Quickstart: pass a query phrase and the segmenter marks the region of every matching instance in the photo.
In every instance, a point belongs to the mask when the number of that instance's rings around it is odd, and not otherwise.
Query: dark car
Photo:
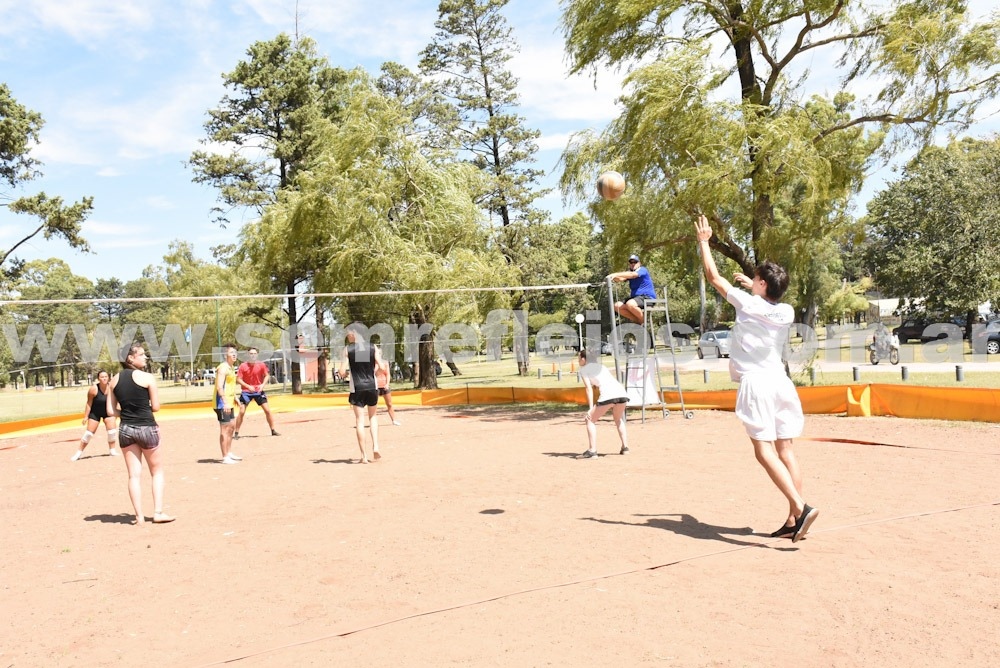
[[[901,344],[904,344],[911,340],[917,340],[925,342],[946,338],[948,331],[956,331],[949,326],[957,328],[959,338],[966,338],[966,322],[964,316],[956,316],[952,317],[944,316],[929,318],[925,316],[911,316],[903,319],[902,324],[892,330],[892,334],[898,337]]]
[[[974,328],[971,344],[974,353],[996,354],[1000,353],[1000,320],[993,320],[984,326],[980,325]]]
[[[924,340],[923,333],[929,322],[924,318],[909,317],[903,319],[902,324],[892,330],[892,334],[898,337],[901,344],[905,344],[911,340]]]

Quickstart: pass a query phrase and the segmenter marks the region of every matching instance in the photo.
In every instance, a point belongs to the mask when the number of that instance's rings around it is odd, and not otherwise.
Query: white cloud
[[[570,139],[572,133],[543,133],[535,142],[540,151],[544,151],[553,150],[561,152],[567,145]]]
[[[437,3],[424,0],[369,0],[365,2],[330,2],[326,0],[308,0],[276,2],[272,0],[246,0],[246,4],[263,21],[276,30],[293,34],[296,30],[295,10],[298,9],[298,34],[315,38],[320,51],[330,54],[334,65],[351,67],[366,60],[377,60],[376,66],[383,61],[394,60],[414,68],[420,50],[429,43],[434,31],[434,22],[437,18]],[[341,56],[357,57],[357,62],[341,62]]]
[[[509,64],[512,72],[519,80],[518,90],[522,105],[527,112],[553,120],[566,121],[581,121],[589,123],[603,123],[617,116],[619,112],[614,100],[621,94],[622,75],[611,71],[598,75],[596,88],[592,78],[585,75],[566,75],[567,67],[562,59],[563,53],[560,43],[523,45],[520,53],[514,55]]]
[[[107,166],[98,170],[96,174],[101,177],[117,177],[122,175],[122,172],[116,168]]]
[[[145,199],[144,201],[149,207],[160,210],[171,210],[176,208],[174,201],[167,197],[163,196],[153,196]]]
[[[16,1],[0,4],[0,34],[15,34],[30,30],[58,31],[69,36],[79,43],[90,46],[92,42],[119,35],[124,31],[135,29],[146,29],[153,25],[152,7],[147,3],[122,2],[118,0],[46,0],[42,2],[25,3]]]
[[[48,119],[35,155],[44,162],[95,165],[106,163],[109,154],[129,161],[165,155],[186,156],[197,147],[202,133],[201,123],[207,108],[216,103],[215,91],[208,86],[176,84],[137,93],[135,98],[120,102],[108,101],[101,91],[84,91]],[[121,171],[106,166],[98,174],[102,176],[117,176]]]

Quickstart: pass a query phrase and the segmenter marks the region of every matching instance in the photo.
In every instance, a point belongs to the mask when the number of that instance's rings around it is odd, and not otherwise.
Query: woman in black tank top
[[[142,345],[132,344],[124,355],[123,370],[111,380],[107,400],[107,408],[110,415],[120,416],[119,440],[128,473],[128,491],[135,513],[137,524],[143,524],[141,478],[142,460],[145,459],[152,479],[152,493],[154,506],[153,523],[166,523],[175,520],[163,511],[164,472],[161,458],[159,429],[152,414],[160,409],[156,377],[146,372],[146,354]]]
[[[71,457],[71,462],[80,459],[88,443],[96,433],[100,423],[104,422],[108,438],[109,454],[117,457],[120,453],[116,448],[117,432],[115,418],[107,414],[107,394],[109,390],[110,376],[107,371],[101,370],[98,374],[97,384],[91,386],[88,390],[83,420],[85,431],[80,441],[77,452]]]

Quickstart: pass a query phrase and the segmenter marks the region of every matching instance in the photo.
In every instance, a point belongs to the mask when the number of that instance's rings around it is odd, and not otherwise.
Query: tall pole
[[[617,318],[614,309],[614,298],[613,281],[609,276],[606,280],[607,284],[607,291],[609,303],[609,311],[611,319],[611,340],[612,354],[615,365],[615,378],[620,380],[621,377],[618,356],[618,339]]]
[[[189,345],[189,350],[190,356],[189,363],[190,375],[189,379],[193,381],[194,375],[194,361],[193,344],[191,332],[191,327],[189,326],[186,332],[186,337],[188,341]]]

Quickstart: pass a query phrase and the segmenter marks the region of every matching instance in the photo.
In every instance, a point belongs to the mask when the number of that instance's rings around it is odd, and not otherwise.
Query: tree
[[[317,55],[314,42],[308,38],[296,39],[282,33],[272,41],[254,43],[248,51],[249,60],[239,62],[234,70],[223,77],[227,89],[233,91],[222,98],[219,108],[209,111],[204,143],[232,147],[228,154],[194,151],[189,163],[195,173],[194,181],[215,186],[223,206],[215,208],[218,223],[225,225],[232,209],[247,208],[259,215],[269,206],[277,202],[281,192],[293,187],[299,169],[315,150],[315,137],[305,130],[318,118],[335,118],[338,113],[337,87],[346,74]],[[285,263],[278,272],[266,267],[270,281],[269,289],[293,295],[311,273],[311,267],[304,265],[300,262]],[[287,304],[288,326],[294,327],[300,320],[295,296],[289,297]],[[293,393],[302,393],[299,362],[293,362],[291,372]]]
[[[523,283],[527,285],[554,285],[591,283],[600,282],[606,274],[595,271],[591,263],[591,253],[596,241],[591,222],[584,214],[578,213],[554,223],[514,223],[508,228],[511,253],[517,256]],[[531,292],[524,295],[524,302],[530,309],[529,328],[533,334],[543,325],[551,323],[567,324],[576,329],[574,316],[598,307],[593,296],[585,289],[571,291]]]
[[[30,156],[32,146],[38,142],[43,122],[41,115],[22,106],[14,99],[6,84],[0,84],[0,206],[15,214],[25,214],[37,218],[39,222],[16,227],[15,236],[20,238],[7,250],[0,249],[0,269],[8,280],[15,279],[25,265],[13,255],[19,247],[40,234],[46,239],[61,237],[74,249],[89,251],[89,245],[81,235],[81,225],[93,207],[93,198],[87,197],[70,205],[65,205],[61,197],[50,197],[43,192],[17,197],[11,193],[38,176],[41,163]]]
[[[506,227],[515,221],[537,222],[546,219],[546,213],[533,207],[533,202],[546,193],[537,186],[543,171],[527,167],[533,162],[537,147],[534,142],[540,133],[525,127],[524,120],[514,112],[518,103],[517,80],[506,67],[510,59],[519,48],[501,11],[509,0],[442,0],[439,5],[439,17],[435,24],[438,30],[432,42],[421,53],[420,69],[426,75],[438,78],[441,92],[457,107],[459,115],[453,135],[462,151],[471,156],[471,163],[491,176],[491,185],[482,201],[483,206]]]
[[[716,234],[710,245],[746,273],[767,257],[789,265],[805,263],[817,238],[841,236],[849,222],[848,203],[861,186],[867,166],[904,144],[926,144],[943,124],[957,130],[968,126],[981,102],[992,98],[1000,86],[997,22],[970,25],[964,1],[928,0],[871,7],[842,0],[811,0],[763,4],[729,0],[640,0],[627,6],[611,0],[570,0],[564,4],[563,25],[571,72],[592,71],[605,67],[630,69],[622,114],[602,135],[580,134],[565,151],[564,192],[589,195],[594,174],[611,165],[620,169],[630,181],[630,193],[616,203],[599,203],[592,210],[612,237],[629,230],[643,239],[644,248],[690,248],[691,217],[700,211],[711,217]],[[809,64],[833,63],[842,77],[831,94],[805,93]],[[716,66],[715,54],[723,44],[729,63]],[[824,294],[811,294],[808,311],[823,303]],[[859,90],[872,91],[866,98],[854,97]]]
[[[459,161],[432,161],[423,154],[421,144],[415,140],[409,112],[396,98],[384,95],[363,71],[352,71],[349,86],[342,91],[345,107],[339,124],[320,119],[313,128],[321,148],[298,177],[298,190],[282,192],[278,204],[269,208],[259,224],[242,230],[241,241],[251,260],[263,266],[281,266],[294,253],[313,253],[322,258],[312,278],[316,292],[338,292],[422,290],[504,285],[514,272],[490,245],[475,198],[486,188],[481,171]],[[444,293],[401,295],[340,301],[335,307],[343,321],[359,320],[369,325],[395,319],[399,324],[432,325],[431,332],[419,344],[420,376],[417,383],[420,388],[436,388],[434,369],[434,323],[468,319],[478,302],[465,295]],[[291,238],[297,241],[295,249],[271,241]]]
[[[922,298],[928,313],[945,315],[966,313],[970,328],[980,302],[1000,303],[1000,274],[996,270],[996,258],[1000,256],[1000,192],[996,189],[1000,179],[1000,137],[986,141],[967,139],[951,143],[945,148],[932,147],[923,151],[908,164],[900,177],[872,199],[864,221],[868,232],[867,265],[881,291],[901,297]]]
[[[98,299],[112,299],[119,300],[125,297],[125,284],[118,278],[105,279],[100,277],[95,284],[93,296]],[[95,303],[94,307],[100,315],[102,321],[109,323],[116,323],[120,321],[127,308],[124,302],[117,301]]]
[[[81,359],[79,343],[65,326],[80,325],[88,328],[96,318],[96,311],[86,304],[74,303],[58,304],[24,304],[9,307],[23,343],[28,343],[33,339],[38,343],[31,349],[30,358],[23,368],[30,383],[55,385],[57,374],[62,386],[75,379]],[[27,262],[15,287],[22,300],[71,300],[86,299],[92,295],[94,287],[89,279],[73,274],[68,264],[57,258]],[[29,335],[28,328],[41,325],[48,345]],[[44,383],[40,381],[40,376],[44,377]]]

